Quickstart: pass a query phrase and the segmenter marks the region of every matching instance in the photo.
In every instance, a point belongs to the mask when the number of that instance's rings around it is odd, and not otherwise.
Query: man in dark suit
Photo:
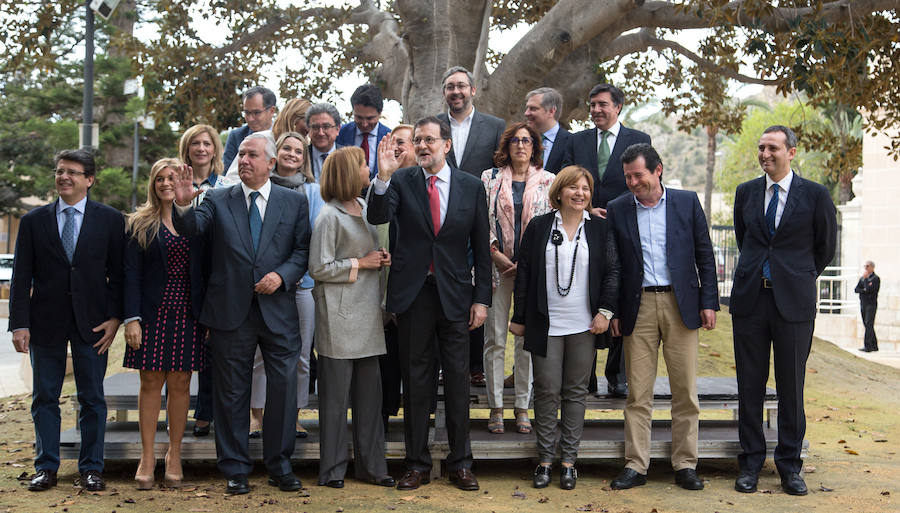
[[[654,381],[656,377],[659,347],[662,346],[672,394],[672,464],[677,484],[686,489],[699,490],[704,487],[696,472],[698,453],[699,404],[696,389],[699,328],[714,329],[719,308],[715,259],[705,216],[695,192],[663,188],[661,180],[663,165],[657,151],[648,144],[635,144],[626,149],[621,158],[626,182],[631,192],[608,203],[607,215],[615,237],[622,267],[618,317],[611,322],[615,336],[624,336],[625,358],[630,387],[625,409],[625,468],[611,484],[612,489],[624,489],[645,484],[649,463]]]
[[[560,126],[558,122],[562,109],[562,97],[559,92],[552,88],[544,87],[529,92],[526,96],[526,103],[524,117],[529,125],[542,134],[543,160],[543,169],[555,174],[559,172],[561,168],[566,149],[572,136],[570,132]]]
[[[247,122],[242,126],[229,132],[226,142],[223,155],[224,169],[228,171],[241,143],[245,137],[252,133],[272,129],[276,106],[276,96],[270,89],[260,86],[250,88],[244,92],[243,97],[242,115]]]
[[[613,199],[627,192],[621,160],[621,155],[627,147],[639,143],[651,144],[650,136],[642,132],[625,127],[619,122],[618,117],[624,104],[624,93],[615,86],[608,84],[596,84],[589,93],[591,118],[596,127],[575,133],[569,141],[563,161],[563,167],[570,165],[579,165],[589,170],[594,177],[595,190],[592,197],[593,211],[595,215],[605,216],[607,203]],[[623,397],[627,395],[627,381],[625,371],[621,337],[612,336],[605,371],[608,384],[608,392],[614,396]],[[589,390],[597,390],[595,371],[592,370]]]
[[[794,173],[790,164],[796,153],[796,136],[789,128],[775,125],[766,129],[759,140],[758,159],[765,175],[738,186],[735,193],[734,220],[735,233],[740,255],[732,289],[730,311],[733,317],[734,345],[739,398],[739,436],[743,452],[739,456],[740,473],[734,485],[737,491],[750,493],[757,489],[758,475],[766,457],[766,442],[762,425],[763,403],[769,368],[770,345],[774,354],[776,385],[778,400],[778,442],[773,456],[785,493],[805,496],[807,488],[800,474],[802,467],[801,453],[806,424],[803,401],[805,367],[813,337],[817,297],[816,280],[833,257],[836,245],[836,210],[827,189]]]
[[[344,145],[336,142],[341,124],[340,115],[335,107],[329,103],[317,103],[310,106],[305,115],[306,122],[309,132],[310,145],[308,153],[313,174],[319,182],[323,164],[328,155]]]
[[[506,125],[504,120],[478,111],[474,108],[473,99],[477,93],[473,75],[465,67],[453,66],[442,75],[442,90],[449,112],[437,114],[437,118],[450,126],[452,144],[447,160],[450,165],[474,176],[480,179],[483,170],[494,168],[493,158]],[[470,332],[469,361],[471,385],[484,386],[485,381],[483,361],[484,339],[484,327],[480,327]]]
[[[370,180],[374,178],[378,171],[377,154],[377,146],[385,135],[389,133],[390,129],[379,121],[383,108],[383,99],[381,91],[377,86],[370,84],[364,84],[356,89],[350,99],[353,112],[354,121],[348,122],[342,126],[337,136],[336,143],[343,146],[357,146],[363,148],[370,173]]]
[[[877,309],[877,298],[880,288],[880,277],[875,274],[874,269],[874,263],[871,261],[867,261],[864,266],[864,272],[855,288],[855,292],[859,294],[861,314],[865,330],[864,341],[864,346],[858,350],[865,352],[878,352],[878,347],[877,338],[874,329],[874,322]]]
[[[295,441],[297,366],[300,345],[298,316],[294,298],[294,286],[306,270],[310,232],[307,200],[302,194],[271,183],[268,177],[275,160],[275,149],[271,137],[253,133],[242,142],[238,155],[241,184],[226,188],[210,190],[201,205],[195,209],[190,207],[194,194],[189,169],[183,169],[176,187],[175,227],[183,235],[207,234],[213,259],[200,322],[210,328],[210,352],[213,359],[214,387],[218,392],[214,399],[215,434],[219,467],[227,478],[227,493],[240,494],[249,492],[247,476],[252,467],[249,455],[249,417],[252,362],[258,345],[263,355],[267,380],[263,438],[264,461],[270,477],[268,483],[285,491],[298,490],[301,482],[292,474],[290,461]]]
[[[478,490],[478,482],[471,470],[472,458],[469,436],[468,332],[483,325],[491,299],[491,266],[486,198],[481,181],[449,165],[445,159],[452,145],[449,126],[434,117],[426,117],[415,124],[414,143],[418,166],[400,169],[391,135],[379,148],[379,172],[369,194],[368,221],[374,224],[392,223],[397,229],[397,239],[389,276],[386,304],[387,310],[397,315],[401,369],[404,386],[404,432],[407,471],[398,483],[398,489],[414,489],[428,482],[432,463],[428,445],[429,417],[434,399],[434,383],[438,355],[442,364],[450,452],[447,462],[451,480],[462,490]],[[469,262],[470,247],[474,263]],[[474,284],[471,270],[474,264]]]
[[[103,478],[105,422],[107,411],[103,390],[103,381],[107,365],[107,351],[118,329],[122,315],[124,220],[120,212],[87,198],[88,190],[95,182],[95,162],[89,150],[65,150],[55,156],[55,184],[59,197],[57,201],[35,209],[22,217],[18,233],[11,284],[9,325],[16,351],[30,354],[33,371],[32,415],[36,436],[35,475],[28,486],[30,491],[44,491],[56,485],[59,465],[60,413],[58,401],[65,375],[67,342],[70,346],[80,409],[79,420],[81,444],[78,466],[83,490],[94,491],[106,489]]]

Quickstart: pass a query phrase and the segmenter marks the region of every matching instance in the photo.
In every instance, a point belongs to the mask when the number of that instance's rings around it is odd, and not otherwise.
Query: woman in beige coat
[[[329,155],[324,164],[321,179],[321,195],[326,202],[316,221],[310,243],[309,274],[315,281],[313,293],[316,305],[316,345],[318,356],[320,451],[319,485],[342,488],[348,460],[347,443],[347,409],[350,404],[353,409],[353,443],[356,479],[384,486],[394,486],[394,480],[387,472],[381,416],[381,381],[378,357],[386,352],[382,325],[380,269],[390,264],[390,253],[378,247],[376,229],[366,221],[365,202],[357,197],[369,174],[362,150],[357,147],[344,147]]]

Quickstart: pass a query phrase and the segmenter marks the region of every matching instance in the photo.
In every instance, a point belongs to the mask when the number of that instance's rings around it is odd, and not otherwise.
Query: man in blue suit
[[[13,343],[17,352],[30,353],[33,372],[32,414],[36,436],[35,475],[28,486],[30,491],[44,491],[56,485],[59,462],[60,416],[59,397],[66,371],[66,348],[70,345],[80,410],[78,423],[82,441],[78,464],[83,490],[103,491],[104,441],[107,408],[102,387],[107,364],[107,352],[122,319],[124,219],[118,210],[88,199],[88,191],[95,181],[95,160],[88,150],[64,150],[55,157],[55,184],[59,197],[57,201],[35,209],[22,217],[17,239],[11,284],[9,328],[13,333]]]
[[[273,184],[268,178],[275,161],[275,142],[261,134],[251,134],[241,144],[238,154],[241,183],[228,188],[210,189],[198,208],[190,207],[195,194],[189,168],[182,169],[176,188],[175,228],[184,236],[207,234],[213,259],[202,311],[199,321],[210,328],[210,350],[213,360],[215,434],[219,468],[227,477],[226,491],[230,494],[249,493],[247,475],[253,467],[249,455],[249,415],[252,366],[257,345],[262,352],[267,379],[263,440],[263,455],[270,485],[285,491],[298,490],[302,485],[291,469],[291,457],[295,442],[297,368],[300,347],[298,315],[294,298],[295,285],[307,269],[310,232],[307,200],[301,193]]]
[[[223,157],[225,171],[227,171],[238,152],[240,144],[249,134],[272,129],[276,106],[276,98],[274,93],[267,88],[260,86],[250,88],[243,93],[242,114],[247,123],[230,131],[226,140]]]
[[[524,117],[529,125],[542,134],[543,160],[543,168],[552,173],[557,174],[561,169],[564,156],[572,134],[560,125],[558,121],[562,110],[562,97],[557,90],[547,87],[542,87],[527,93]]]
[[[385,135],[390,133],[390,129],[379,121],[383,108],[383,99],[381,91],[377,86],[370,84],[364,84],[356,89],[351,97],[351,103],[354,121],[348,122],[342,126],[337,136],[336,143],[341,146],[357,146],[363,149],[370,172],[370,180],[376,176],[378,171],[377,152],[377,146]]]
[[[786,494],[807,495],[807,487],[800,474],[802,463],[801,454],[806,425],[803,398],[806,361],[811,347],[816,311],[817,293],[816,280],[834,256],[836,245],[836,212],[828,190],[822,185],[802,178],[791,169],[791,162],[796,154],[797,136],[787,127],[776,125],[765,129],[758,144],[758,159],[765,175],[739,185],[735,192],[734,227],[740,255],[732,289],[730,309],[733,318],[734,344],[739,400],[739,436],[743,452],[738,457],[740,472],[735,484],[736,491],[748,493],[756,491],[759,473],[766,457],[766,443],[762,423],[765,385],[768,378],[770,346],[773,354],[778,402],[778,442],[774,452],[774,461],[781,478],[781,485]]]
[[[714,329],[719,308],[715,259],[705,216],[695,192],[663,188],[661,181],[663,165],[657,152],[648,144],[635,144],[626,149],[621,157],[626,183],[631,192],[608,203],[607,215],[615,237],[622,267],[618,317],[611,322],[614,335],[624,335],[625,360],[630,387],[625,409],[625,468],[611,484],[612,489],[623,489],[645,484],[650,460],[650,444],[654,386],[660,344],[663,349],[672,395],[672,462],[676,483],[685,489],[698,490],[704,487],[697,475],[699,408],[696,388],[699,328]]]

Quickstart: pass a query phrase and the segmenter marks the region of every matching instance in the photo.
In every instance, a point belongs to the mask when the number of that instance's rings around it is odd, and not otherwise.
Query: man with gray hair
[[[524,117],[530,126],[542,134],[543,160],[543,169],[555,174],[561,169],[563,160],[568,142],[572,137],[570,132],[560,126],[558,122],[562,109],[562,97],[557,90],[547,87],[543,87],[527,92]]]
[[[312,170],[317,182],[319,181],[323,163],[329,154],[344,146],[335,142],[338,136],[341,125],[340,115],[336,108],[330,103],[315,103],[307,110],[305,118],[309,132],[310,144],[309,152]]]
[[[859,296],[862,318],[865,330],[864,341],[864,346],[858,350],[865,352],[878,352],[878,347],[877,338],[874,329],[874,322],[877,309],[877,298],[880,287],[880,278],[874,272],[875,264],[870,260],[864,264],[864,271],[855,289]]]
[[[243,126],[230,131],[225,146],[223,158],[224,164],[224,169],[228,170],[239,149],[240,144],[249,134],[265,130],[271,130],[275,114],[276,96],[270,89],[260,86],[255,86],[244,92],[243,96],[242,114],[246,122]]]

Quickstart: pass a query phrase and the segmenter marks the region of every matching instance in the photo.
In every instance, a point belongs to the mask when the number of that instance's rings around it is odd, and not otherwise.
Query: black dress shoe
[[[327,486],[327,487],[339,489],[344,487],[344,480],[330,480],[323,485]]]
[[[271,486],[277,486],[282,491],[294,491],[299,490],[302,486],[300,479],[291,473],[278,476],[270,476],[267,483]]]
[[[392,487],[396,485],[395,479],[389,475],[371,479],[371,483],[380,486],[388,487]]]
[[[798,473],[794,472],[786,477],[782,477],[781,482],[782,487],[785,493],[792,495],[803,496],[808,494],[808,490],[804,480]]]
[[[646,474],[641,474],[630,468],[626,468],[611,482],[610,487],[613,489],[627,489],[646,484]]]
[[[857,349],[862,352],[871,352],[871,349],[870,349],[864,347]]]
[[[238,474],[228,478],[226,485],[226,493],[233,495],[245,494],[249,493],[250,489],[249,483],[246,474]]]
[[[676,471],[675,478],[675,483],[687,490],[702,490],[705,486],[698,476],[695,469],[686,468]]]
[[[736,479],[734,487],[736,491],[744,493],[753,493],[757,491],[758,477],[757,473],[746,470],[742,470]]]
[[[57,471],[46,470],[38,470],[30,481],[28,488],[29,491],[45,491],[57,485]]]
[[[105,490],[106,486],[105,482],[100,472],[95,470],[89,470],[81,474],[81,480],[80,485],[82,489],[92,492]]]
[[[207,423],[206,426],[200,426],[195,422],[193,429],[193,435],[196,437],[204,437],[209,435],[211,427],[211,423]]]
[[[619,383],[614,385],[612,384],[608,384],[608,393],[614,397],[626,398],[628,394],[628,389],[626,383]]]
[[[551,479],[551,465],[538,465],[534,471],[533,476],[533,488],[544,488],[548,486]]]
[[[560,476],[560,487],[565,490],[571,490],[575,488],[577,479],[577,471],[574,466],[562,466]]]
[[[249,432],[248,437],[251,439],[257,439],[261,438],[261,430],[254,430]]]

